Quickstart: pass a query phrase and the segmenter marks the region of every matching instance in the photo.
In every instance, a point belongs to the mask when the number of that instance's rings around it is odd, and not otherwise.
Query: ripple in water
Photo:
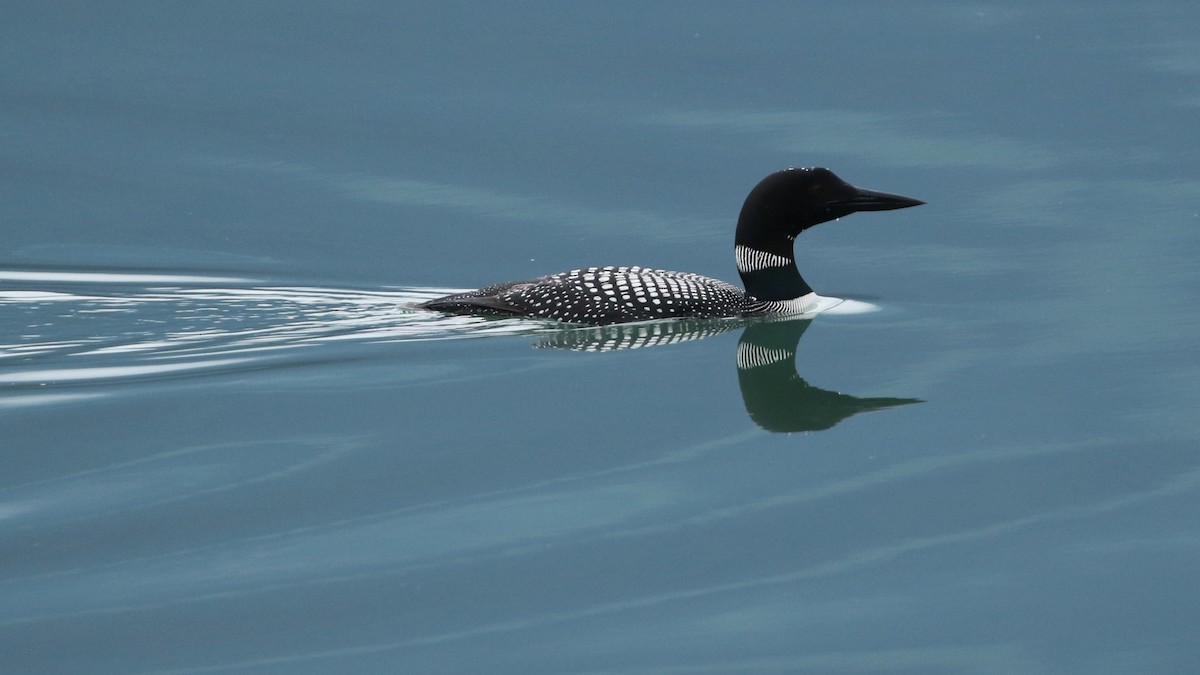
[[[414,308],[413,304],[457,290],[434,288],[399,288],[377,291],[261,284],[250,278],[120,272],[43,271],[0,270],[0,386],[7,388],[156,377],[195,371],[253,367],[296,350],[330,344],[402,342],[535,333],[551,329],[538,322],[445,316]]]

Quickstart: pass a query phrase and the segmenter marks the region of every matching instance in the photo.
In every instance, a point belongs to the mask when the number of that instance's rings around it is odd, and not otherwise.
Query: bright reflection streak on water
[[[79,272],[44,272],[5,270],[0,270],[0,281],[37,282],[117,283],[159,283],[163,284],[174,283],[247,283],[253,280],[244,278],[188,275],[172,275],[141,273]]]
[[[98,381],[152,377],[182,372],[253,366],[276,353],[331,343],[369,343],[450,339],[499,335],[531,334],[549,329],[545,324],[523,320],[491,320],[472,317],[448,317],[414,308],[413,304],[456,290],[404,288],[382,291],[327,288],[249,285],[254,282],[240,278],[126,273],[32,272],[0,270],[0,280],[31,287],[0,290],[0,362],[6,367],[0,375],[0,385],[39,385],[44,383]]]

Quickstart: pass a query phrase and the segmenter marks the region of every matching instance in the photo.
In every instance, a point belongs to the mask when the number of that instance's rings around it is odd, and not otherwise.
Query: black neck
[[[740,276],[744,285],[746,294],[758,300],[769,301],[796,299],[814,291],[801,276],[794,262],[788,266],[769,268],[750,272],[740,271]]]
[[[785,300],[797,298],[812,292],[812,288],[802,278],[795,263],[792,239],[787,237],[788,225],[769,209],[748,199],[739,218],[735,239],[735,245],[786,259],[787,265],[754,266],[750,269],[738,269],[747,294],[759,300]]]

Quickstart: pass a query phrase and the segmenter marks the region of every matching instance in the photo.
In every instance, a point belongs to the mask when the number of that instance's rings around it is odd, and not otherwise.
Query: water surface
[[[283,7],[221,3],[12,9],[1,23],[0,312],[0,656],[6,673],[606,672],[1191,673],[1199,667],[1200,454],[1198,338],[1200,59],[1199,12],[1184,3],[865,4],[404,6],[297,2]],[[641,264],[735,279],[730,238],[741,199],[761,176],[788,165],[827,165],[852,183],[927,200],[921,209],[853,216],[809,230],[796,244],[802,272],[818,292],[876,306],[879,310],[786,322],[687,322],[598,329],[432,315],[410,305],[444,291],[592,265]]]

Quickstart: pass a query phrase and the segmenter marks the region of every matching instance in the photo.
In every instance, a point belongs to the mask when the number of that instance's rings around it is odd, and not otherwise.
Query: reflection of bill
[[[752,420],[766,430],[776,432],[814,431],[828,429],[853,414],[920,402],[911,398],[861,398],[813,387],[797,374],[795,357],[798,342],[812,320],[807,318],[774,321],[752,320],[708,320],[653,322],[634,324],[622,324],[557,332],[537,343],[539,348],[559,348],[583,351],[608,351],[665,345],[706,338],[740,328],[745,328],[737,349],[738,380],[744,403]],[[851,313],[874,310],[874,305],[857,301],[821,298],[831,301],[826,313]]]
[[[920,399],[883,397],[875,398],[861,398],[810,386],[797,372],[795,358],[798,341],[812,320],[785,321],[757,323],[747,326],[738,344],[737,359],[739,385],[747,411],[754,422],[766,430],[776,432],[812,431],[828,429],[854,414],[920,402]]]

